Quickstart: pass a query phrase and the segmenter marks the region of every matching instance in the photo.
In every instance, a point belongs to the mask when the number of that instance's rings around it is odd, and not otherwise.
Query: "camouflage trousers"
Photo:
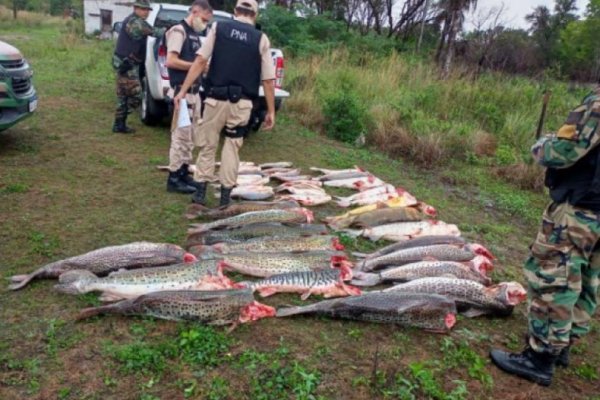
[[[567,203],[558,204],[552,203],[545,210],[541,229],[531,247],[531,254],[525,265],[525,275],[528,282],[529,309],[528,314],[529,345],[536,351],[557,355],[562,349],[589,332],[591,319],[597,306],[600,277],[600,212],[595,212],[571,206]]]
[[[139,75],[139,68],[136,66],[124,73],[120,73],[117,69],[116,74],[116,83],[117,105],[115,115],[115,120],[126,119],[128,113],[140,106],[141,102],[141,87]]]
[[[172,173],[176,171],[184,164],[192,165],[193,160],[192,152],[194,147],[193,136],[198,129],[201,121],[201,102],[199,94],[187,94],[186,98],[191,119],[192,125],[182,128],[177,126],[178,118],[178,113],[174,111],[171,126],[171,143],[169,153],[169,169]]]

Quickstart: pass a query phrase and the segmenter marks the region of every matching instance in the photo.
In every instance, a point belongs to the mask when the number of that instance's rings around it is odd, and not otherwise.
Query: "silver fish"
[[[18,290],[25,286],[33,279],[48,278],[57,278],[66,271],[85,269],[100,276],[122,269],[130,269],[168,265],[183,262],[189,262],[196,261],[196,258],[177,245],[163,243],[135,242],[129,244],[105,247],[77,256],[50,263],[27,275],[17,275],[10,278],[13,284],[8,287],[12,290]]]
[[[275,316],[275,309],[255,301],[251,291],[247,289],[239,289],[237,290],[203,291],[164,291],[151,293],[132,299],[104,306],[84,309],[79,314],[77,319],[83,319],[102,314],[139,315],[147,315],[158,318],[170,320],[189,320],[201,322],[211,325],[223,325],[230,324],[234,326],[238,324],[257,320],[262,318]]]
[[[201,224],[191,224],[192,228],[187,232],[190,234],[203,232],[217,228],[232,227],[239,227],[251,224],[271,222],[290,223],[311,223],[314,219],[312,211],[302,208],[297,209],[271,210],[249,212],[231,217],[212,222]]]
[[[243,226],[239,228],[202,232],[189,235],[186,244],[186,249],[196,245],[212,245],[218,243],[239,243],[253,238],[266,237],[300,237],[316,235],[323,235],[328,233],[327,226],[320,224],[301,224],[290,226],[283,225],[278,223],[263,223],[259,224],[252,224]]]
[[[491,285],[491,280],[486,276],[487,268],[478,269],[473,263],[463,263],[448,261],[424,261],[386,269],[374,274],[368,273],[354,273],[354,279],[352,283],[358,286],[374,286],[384,282],[395,281],[411,281],[417,279],[428,277],[451,277],[472,280],[487,286]]]
[[[233,203],[228,206],[221,207],[212,209],[193,202],[189,207],[185,216],[189,219],[194,219],[198,217],[206,217],[216,219],[226,218],[253,211],[261,211],[275,209],[283,209],[298,208],[300,207],[299,203],[292,201],[272,201],[268,202],[264,201],[244,201],[246,202]]]
[[[438,245],[417,247],[401,250],[381,256],[377,258],[363,260],[359,265],[363,271],[371,271],[378,268],[389,265],[398,266],[415,262],[431,260],[464,262],[473,260],[476,256],[480,255],[488,258],[492,254],[482,246],[477,244],[469,244],[461,247],[452,245]]]
[[[190,252],[200,258],[205,253],[220,253],[224,254],[247,251],[252,252],[274,253],[283,252],[295,252],[327,250],[334,250],[343,251],[344,247],[336,236],[322,235],[317,236],[295,237],[261,237],[252,239],[238,243],[220,243],[210,246],[194,246],[190,248]]]
[[[100,278],[87,270],[78,270],[66,272],[59,277],[59,284],[55,285],[55,289],[63,293],[72,294],[80,294],[95,291],[102,292],[101,301],[112,301],[130,298],[134,298],[147,293],[166,290],[214,290],[231,288],[235,286],[227,277],[223,276],[217,266],[217,261],[209,260],[187,264],[179,264],[171,266],[112,272],[108,277]]]
[[[453,327],[456,321],[456,307],[454,302],[443,296],[428,294],[368,292],[358,296],[323,301],[306,306],[283,308],[277,309],[277,317],[283,317],[308,313],[338,318],[380,323],[387,323],[420,328],[434,332],[445,333]]]
[[[368,254],[364,254],[354,253],[355,256],[371,259],[401,250],[412,248],[442,244],[455,245],[462,245],[466,244],[466,240],[462,237],[450,235],[445,235],[443,236],[425,236],[413,238],[405,241],[393,243],[378,250],[378,251]]]
[[[422,293],[443,295],[455,301],[460,310],[468,317],[473,317],[485,314],[509,315],[515,306],[526,299],[527,293],[523,287],[518,282],[504,282],[494,286],[486,287],[476,282],[468,280],[442,277],[424,278],[397,285],[382,291],[384,293],[390,292],[407,293]]]

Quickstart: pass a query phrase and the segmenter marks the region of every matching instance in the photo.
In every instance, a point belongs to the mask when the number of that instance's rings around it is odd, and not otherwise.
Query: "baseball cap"
[[[258,4],[256,0],[238,0],[236,7],[237,8],[248,9],[246,10],[252,11],[256,14],[258,14]]]

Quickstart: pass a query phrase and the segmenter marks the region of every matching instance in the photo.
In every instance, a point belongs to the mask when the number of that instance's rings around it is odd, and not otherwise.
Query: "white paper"
[[[191,126],[191,121],[189,113],[189,111],[186,99],[181,99],[179,103],[178,125],[177,123],[178,128],[182,128],[186,127]]]

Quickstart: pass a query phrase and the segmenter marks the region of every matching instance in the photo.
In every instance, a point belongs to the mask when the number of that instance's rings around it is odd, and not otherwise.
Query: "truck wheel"
[[[147,77],[144,77],[142,81],[142,100],[140,108],[140,118],[143,123],[150,126],[154,126],[161,122],[164,117],[167,113],[167,107],[164,103],[153,99],[149,89]]]

